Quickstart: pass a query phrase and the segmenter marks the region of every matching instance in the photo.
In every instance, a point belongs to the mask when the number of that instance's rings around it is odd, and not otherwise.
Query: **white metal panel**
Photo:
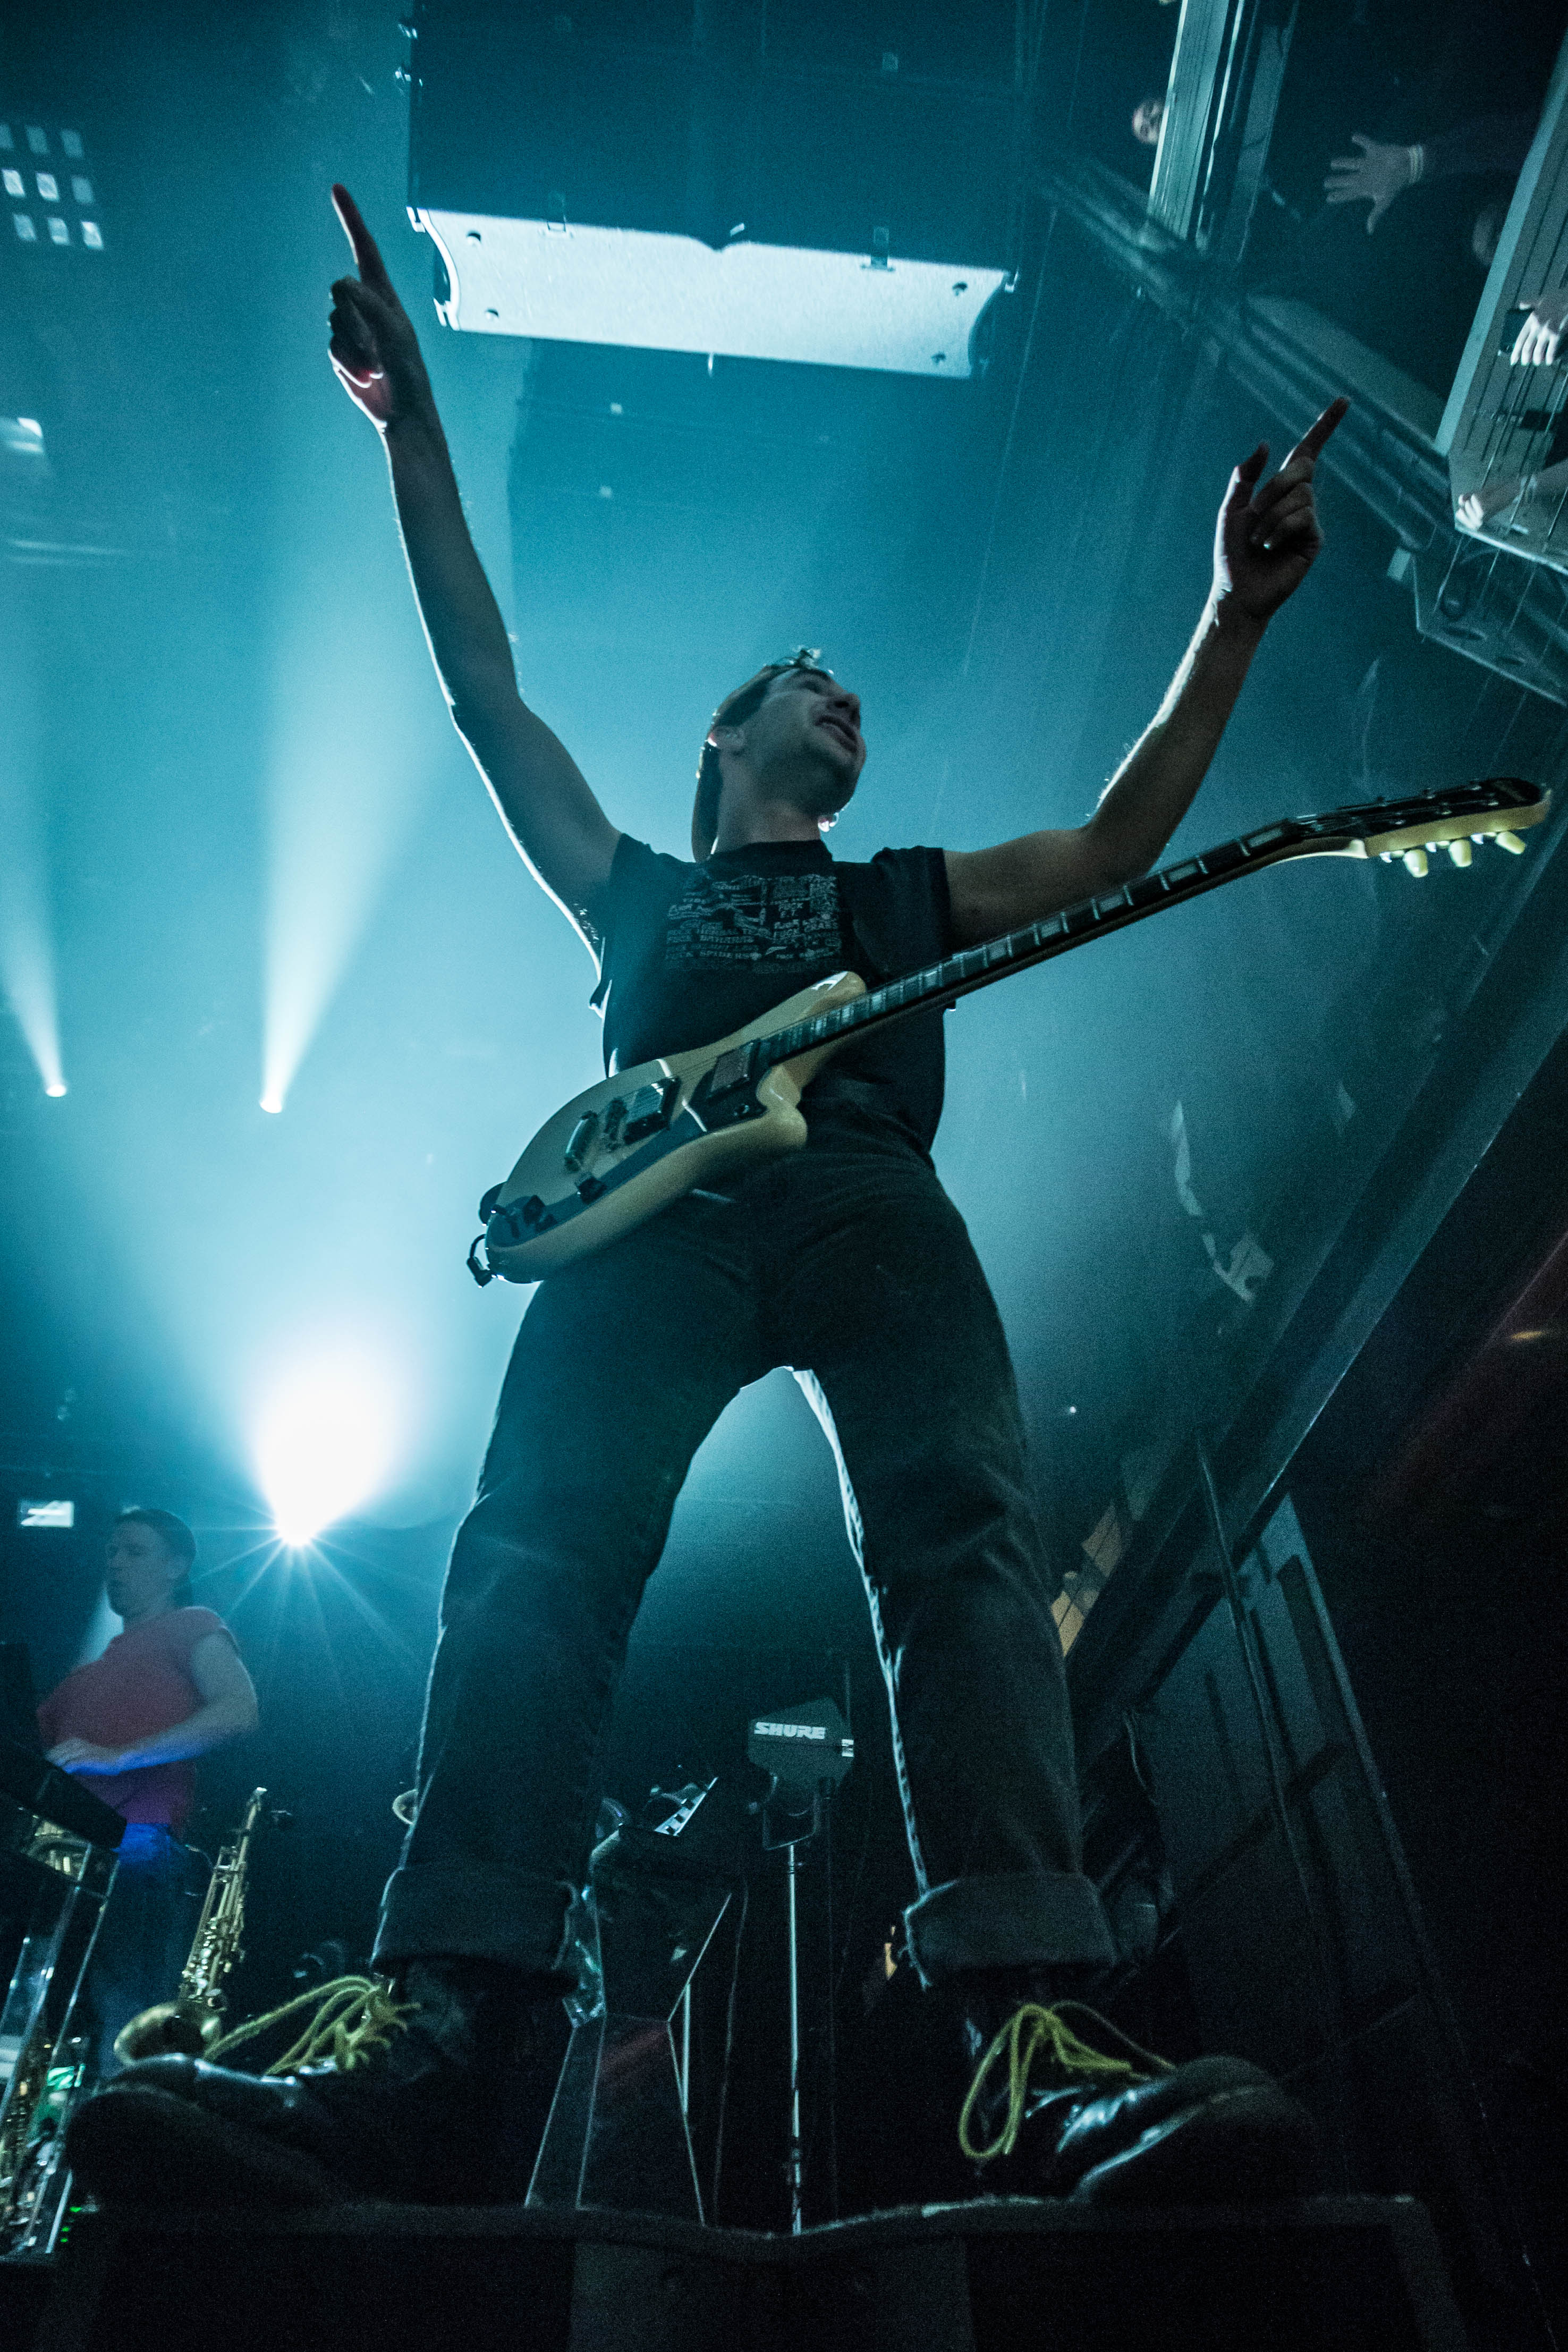
[[[687,236],[462,214],[421,208],[411,217],[435,240],[445,265],[450,291],[436,306],[444,323],[458,331],[681,351],[950,377],[971,374],[974,329],[1006,277],[1002,269],[936,264],[737,242],[717,250]]]

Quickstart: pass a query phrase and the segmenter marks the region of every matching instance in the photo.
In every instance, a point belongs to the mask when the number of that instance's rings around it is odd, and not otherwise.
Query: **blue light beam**
[[[426,664],[389,660],[388,636],[401,654],[398,633],[340,618],[302,582],[298,611],[331,614],[326,625],[286,631],[277,670],[279,717],[274,736],[269,787],[269,898],[266,921],[262,1109],[278,1113],[367,923],[392,862],[404,840],[416,801],[419,759],[431,722],[431,688]],[[333,603],[342,602],[342,583],[333,582]]]
[[[14,591],[0,603],[0,700],[7,715],[0,732],[0,982],[47,1096],[61,1098],[68,1091],[63,1072],[49,904],[48,868],[37,771],[36,663],[26,612],[19,612]]]

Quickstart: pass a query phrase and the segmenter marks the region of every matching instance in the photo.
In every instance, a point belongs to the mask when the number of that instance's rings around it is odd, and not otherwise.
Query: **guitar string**
[[[1077,902],[1034,925],[1025,925],[871,992],[865,996],[792,1024],[764,1040],[770,1066],[847,1030],[914,1011],[918,1005],[957,991],[968,992],[983,972],[1033,958],[1052,940],[1128,915],[1134,919],[1169,902],[1173,888],[1186,895],[1253,867],[1253,860],[1264,848],[1277,852],[1267,862],[1282,862],[1315,832],[1350,831],[1366,814],[1359,809],[1261,829],[1143,878],[1163,886],[1141,905],[1128,895],[1136,884]],[[1384,831],[1396,833],[1423,823],[1436,826],[1459,815],[1508,814],[1494,793],[1467,811],[1463,796],[1485,790],[1473,784],[1431,799],[1387,803],[1375,807]],[[1296,829],[1298,839],[1281,851],[1280,834]]]

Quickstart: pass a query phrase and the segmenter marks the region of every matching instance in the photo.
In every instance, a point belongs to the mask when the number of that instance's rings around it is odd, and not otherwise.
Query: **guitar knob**
[[[1428,869],[1427,855],[1424,848],[1416,847],[1404,853],[1403,862],[1408,873],[1418,878],[1425,876]]]
[[[1514,855],[1522,854],[1526,845],[1517,834],[1511,831],[1504,830],[1498,833],[1493,836],[1499,847]]]
[[[1466,838],[1450,841],[1448,845],[1448,853],[1453,863],[1458,867],[1467,867],[1472,863],[1473,854],[1470,841]]]

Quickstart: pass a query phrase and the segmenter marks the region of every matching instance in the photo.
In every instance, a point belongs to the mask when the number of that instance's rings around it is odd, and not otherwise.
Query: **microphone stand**
[[[805,1706],[779,1709],[749,1724],[747,1735],[747,1759],[769,1772],[769,1792],[761,1804],[763,1851],[785,1850],[787,1856],[787,1920],[789,2022],[789,2084],[788,2176],[791,2234],[803,2231],[803,2148],[801,2130],[800,2032],[798,1897],[800,1850],[822,1831],[833,1790],[851,1769],[855,1748],[847,1721],[831,1699],[823,1699]],[[830,1985],[829,2020],[831,2032],[832,1991]],[[831,1900],[830,1864],[829,1918]]]
[[[825,1821],[827,1790],[820,1786],[811,1791],[809,1815],[789,1806],[784,1799],[801,1792],[781,1786],[777,1778],[763,1808],[763,1850],[785,1850],[787,1868],[787,1929],[789,2023],[789,2129],[787,2168],[790,2233],[800,2234],[803,2228],[803,2145],[801,2126],[801,2052],[798,1899],[797,1883],[802,1865],[802,1849],[820,1834]]]

